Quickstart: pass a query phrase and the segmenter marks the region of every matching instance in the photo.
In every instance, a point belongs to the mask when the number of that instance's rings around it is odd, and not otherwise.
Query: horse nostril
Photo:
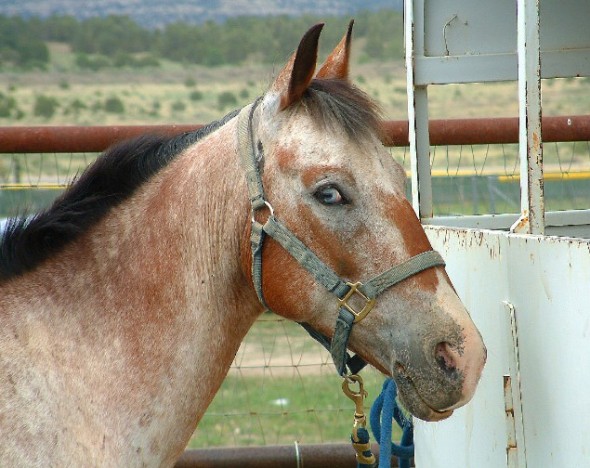
[[[435,350],[435,359],[438,364],[443,371],[448,374],[452,374],[456,373],[457,369],[457,365],[451,349],[451,345],[446,342],[441,342],[436,345]]]

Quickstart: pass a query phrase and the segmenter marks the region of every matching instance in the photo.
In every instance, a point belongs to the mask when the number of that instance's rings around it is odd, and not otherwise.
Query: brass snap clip
[[[342,388],[345,395],[351,399],[355,404],[354,422],[351,434],[351,440],[353,448],[356,453],[356,460],[359,465],[376,466],[376,460],[374,455],[371,450],[371,446],[368,432],[366,428],[367,421],[364,411],[364,399],[369,395],[364,388],[362,378],[358,375],[344,376],[344,380],[342,384]],[[358,383],[358,391],[351,388]]]
[[[364,387],[362,378],[358,375],[345,375],[342,385],[342,388],[345,395],[352,400],[355,404],[354,427],[366,427],[366,417],[364,411],[364,400],[368,395],[368,394]],[[358,391],[353,390],[350,385],[358,384],[359,388]]]

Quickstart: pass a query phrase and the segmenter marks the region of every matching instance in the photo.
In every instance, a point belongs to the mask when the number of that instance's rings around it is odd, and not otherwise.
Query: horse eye
[[[342,205],[350,203],[342,194],[336,186],[330,185],[319,188],[314,194],[314,197],[321,203],[325,205]]]

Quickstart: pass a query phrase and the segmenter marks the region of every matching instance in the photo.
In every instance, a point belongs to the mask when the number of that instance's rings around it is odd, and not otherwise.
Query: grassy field
[[[328,353],[318,344],[298,325],[271,314],[264,314],[253,327],[243,343],[225,381],[190,442],[189,448],[226,445],[253,445],[292,444],[294,440],[304,444],[328,442],[340,442],[345,443],[349,440],[354,414],[354,403],[343,394],[341,387],[342,380],[337,375]],[[369,396],[366,401],[367,418],[372,403],[380,392],[384,377],[373,369],[367,368],[362,373]],[[394,429],[394,438],[399,439],[400,430]]]
[[[95,72],[75,70],[73,54],[62,44],[52,44],[50,48],[52,59],[52,67],[46,72],[0,72],[0,93],[6,98],[12,98],[19,111],[0,117],[0,125],[53,125],[57,124],[98,125],[148,123],[205,123],[223,116],[226,111],[250,102],[265,91],[281,64],[210,68],[164,62],[161,67],[148,69],[112,69]],[[431,118],[488,117],[516,116],[519,109],[516,83],[479,84],[434,86],[429,89]],[[354,82],[381,104],[386,119],[405,119],[407,114],[404,64],[400,62],[374,63],[352,63],[351,74]],[[590,107],[590,80],[586,78],[547,80],[543,83],[544,115],[587,114]],[[56,105],[52,116],[36,115],[35,104],[40,95],[56,100]],[[119,99],[123,106],[122,110],[104,108],[108,99]]]

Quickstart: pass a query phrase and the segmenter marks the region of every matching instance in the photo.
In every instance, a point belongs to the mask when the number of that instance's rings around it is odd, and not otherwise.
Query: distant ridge
[[[277,15],[299,16],[306,14],[317,16],[351,16],[362,10],[376,11],[382,9],[402,10],[403,0],[176,0],[172,2],[164,2],[158,0],[0,0],[0,14],[8,16],[37,17],[43,18],[54,15],[69,15],[82,19],[99,16],[122,15],[128,16],[144,27],[157,28],[173,22],[181,21],[198,24],[208,21],[221,22],[229,18],[244,15],[256,16]]]

